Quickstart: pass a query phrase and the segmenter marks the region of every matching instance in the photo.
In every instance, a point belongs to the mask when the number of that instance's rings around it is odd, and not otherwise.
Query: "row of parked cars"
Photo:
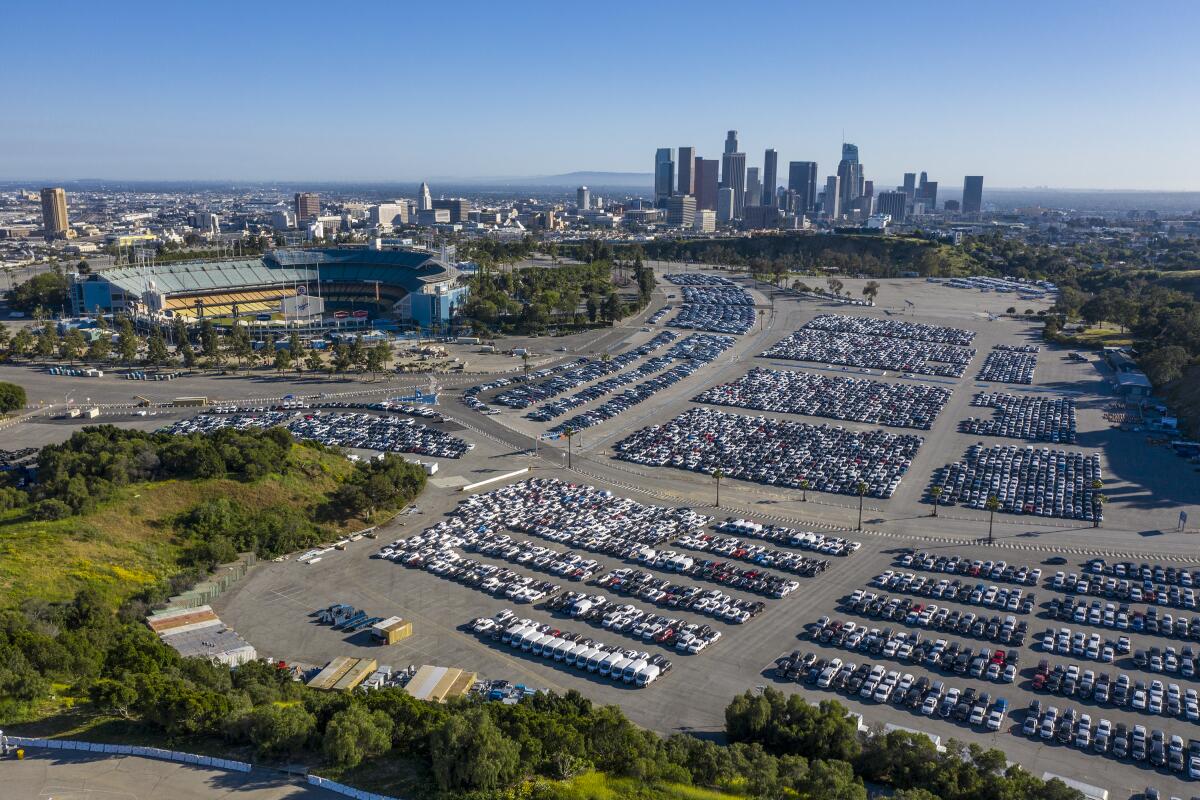
[[[1200,779],[1200,740],[1193,739],[1185,746],[1183,738],[1177,734],[1169,736],[1159,728],[1149,733],[1144,725],[1136,724],[1131,727],[1119,722],[1114,726],[1112,722],[1102,718],[1094,724],[1088,713],[1079,714],[1071,707],[1060,713],[1058,707],[1043,708],[1041,702],[1035,699],[1027,710],[1022,729],[1024,735],[1075,747],[1081,751],[1149,764],[1154,767],[1165,768],[1190,780]],[[1158,796],[1156,791],[1145,797]]]
[[[485,414],[494,414],[499,412],[480,400],[479,395],[485,392],[512,385],[537,381],[575,368],[582,364],[588,363],[589,359],[585,357],[581,357],[572,361],[550,367],[543,368],[529,373],[510,377],[502,377],[484,383],[472,385],[464,390],[461,396],[462,401],[471,409]]]
[[[720,285],[708,285],[702,286],[686,285],[682,288],[683,302],[691,304],[712,305],[737,305],[754,306],[754,300],[745,289],[732,283]]]
[[[990,618],[970,612],[961,612],[932,604],[924,605],[907,598],[894,598],[868,591],[856,590],[843,601],[842,606],[848,611],[872,618],[903,622],[911,627],[920,627],[970,636],[1015,648],[1023,645],[1028,631],[1028,622],[1018,620],[1011,614],[1002,618],[996,614]]]
[[[1129,630],[1170,637],[1200,641],[1200,616],[1188,617],[1182,614],[1176,615],[1166,612],[1160,615],[1158,606],[1151,606],[1142,611],[1134,610],[1126,603],[1103,602],[1095,599],[1089,603],[1081,599],[1069,597],[1063,599],[1053,598],[1047,606],[1047,613],[1051,618],[1083,624],[1106,627],[1118,630]]]
[[[665,608],[685,610],[708,615],[733,623],[745,623],[766,609],[765,602],[739,599],[717,589],[706,589],[692,585],[678,585],[648,572],[626,568],[618,568],[592,581],[597,587],[607,589],[625,596],[633,596]]]
[[[568,592],[551,599],[546,605],[547,609],[565,614],[635,638],[674,648],[681,653],[697,654],[721,639],[722,633],[706,624],[693,623],[677,618],[671,618],[638,608],[631,604],[612,601],[603,595],[589,595],[579,592]]]
[[[411,540],[397,540],[380,551],[380,557],[413,568],[419,568],[443,578],[456,581],[466,586],[522,603],[536,603],[552,595],[560,589],[559,585],[527,576],[513,570],[469,559],[448,548],[433,546],[421,541],[419,536]]]
[[[1077,435],[1075,401],[1071,398],[1063,398],[1039,396],[1017,396],[1005,393],[977,393],[973,399],[972,406],[997,409],[992,417],[988,419],[971,417],[960,423],[960,430],[965,433],[1068,444],[1074,444]]]
[[[741,518],[729,518],[712,526],[719,532],[740,536],[748,536],[791,547],[818,552],[825,555],[844,557],[856,553],[862,547],[860,542],[837,536],[823,534],[811,531],[803,531],[777,525],[755,523]]]
[[[1023,589],[1004,587],[980,582],[973,585],[959,580],[938,579],[909,572],[887,570],[872,579],[869,584],[879,588],[974,605],[978,605],[1016,613],[1030,613],[1036,602],[1036,595]]]
[[[810,323],[777,343],[760,355],[765,358],[773,358],[897,372],[907,375],[927,375],[956,378],[961,377],[975,353],[973,349],[951,345],[873,335],[836,332],[812,328]]]
[[[1097,632],[1089,634],[1083,631],[1073,631],[1067,627],[1061,627],[1056,631],[1049,627],[1039,638],[1039,645],[1043,652],[1074,655],[1081,658],[1112,663],[1117,655],[1129,654],[1130,644],[1128,637],[1120,637],[1116,640],[1103,640]]]
[[[893,495],[923,440],[919,436],[894,434],[880,430],[857,431],[828,425],[817,426],[762,417],[749,417],[696,406],[665,423],[641,429],[614,445],[615,458],[648,466],[667,466],[707,474],[721,471],[725,477],[795,489],[807,488],[830,493],[860,495],[860,485],[865,486],[865,496],[887,498]]]
[[[1043,659],[1036,669],[1031,682],[1031,689],[1106,705],[1152,714],[1186,718],[1190,723],[1200,721],[1200,693],[1194,688],[1183,689],[1176,683],[1165,683],[1161,680],[1133,680],[1127,673],[1117,673],[1115,677],[1103,672],[1098,673],[1090,669],[1081,669],[1078,664],[1053,664]]]
[[[1053,588],[1081,595],[1088,595],[1137,602],[1155,603],[1178,608],[1197,609],[1197,595],[1193,586],[1181,582],[1173,583],[1138,576],[1130,578],[1083,573],[1069,573],[1061,572],[1049,579],[1049,585]],[[1191,582],[1190,572],[1187,581]]]
[[[741,589],[777,598],[785,597],[800,588],[800,582],[759,569],[749,569],[713,559],[699,559],[674,550],[657,550],[645,547],[636,557],[637,561],[649,567],[715,583],[737,589]]]
[[[228,427],[239,429],[284,427],[295,437],[319,442],[329,446],[375,450],[380,452],[411,453],[435,457],[458,459],[474,448],[474,444],[442,431],[419,424],[414,420],[364,413],[335,413],[279,411],[266,411],[261,413],[203,414],[177,422],[168,429],[173,434],[205,433]]]
[[[605,644],[577,634],[558,630],[547,624],[538,624],[529,619],[518,619],[514,613],[506,609],[491,618],[476,618],[469,626],[478,634],[491,640],[557,663],[641,688],[652,683],[671,669],[671,661],[662,656],[632,649],[623,649]]]
[[[1026,565],[1009,564],[1004,560],[976,559],[961,555],[936,552],[914,551],[899,554],[896,565],[906,568],[945,573],[1021,585],[1036,586],[1042,577],[1042,569]]]
[[[1037,352],[1014,351],[997,345],[988,355],[977,377],[977,380],[1018,384],[1032,384],[1037,361]]]
[[[593,409],[580,413],[550,429],[550,433],[560,433],[568,429],[579,431],[600,424],[651,398],[657,394],[690,376],[703,367],[706,362],[699,360],[685,360],[665,371],[628,389]]]
[[[938,343],[966,347],[972,344],[976,335],[975,331],[947,326],[909,322],[890,318],[833,314],[824,314],[814,318],[805,327],[812,329]]]
[[[929,488],[940,487],[942,496],[935,502],[961,504],[969,508],[984,509],[990,498],[995,497],[1001,510],[1008,513],[1055,517],[1100,522],[1103,518],[1099,489],[1095,487],[1103,478],[1098,455],[1057,449],[977,444],[969,448],[963,460],[946,465],[935,472]],[[936,500],[929,494],[930,503]]]
[[[671,365],[672,359],[661,355],[648,359],[632,369],[613,375],[570,395],[557,397],[541,405],[526,415],[529,419],[540,422],[548,422],[578,407],[610,394],[618,389],[664,369]]]
[[[750,328],[754,321],[755,316],[753,299],[747,291],[734,282],[724,277],[697,273],[676,273],[665,275],[667,280],[682,287],[684,304],[680,308],[679,313],[667,324],[673,327],[700,330],[728,334],[742,334]]]
[[[815,640],[834,646],[922,665],[931,670],[935,669],[1003,683],[1012,683],[1016,678],[1020,653],[1016,650],[980,648],[977,653],[974,648],[954,641],[924,638],[920,631],[894,631],[890,629],[868,628],[853,621],[830,620],[825,616],[810,627],[810,633]]]
[[[693,399],[698,402],[764,411],[822,417],[866,423],[928,430],[951,395],[950,389],[930,384],[889,383],[871,380],[756,367],[736,381],[711,387]]]
[[[584,359],[576,362],[568,369],[559,371],[544,382],[522,381],[496,396],[495,402],[516,409],[522,409],[572,390],[582,385],[622,370],[649,354],[675,340],[678,335],[671,331],[662,331],[647,342],[607,359]]]
[[[1002,727],[1009,707],[1006,698],[993,698],[986,692],[978,693],[974,687],[965,688],[948,687],[944,682],[888,669],[880,664],[844,662],[839,658],[828,660],[797,651],[775,660],[775,677],[848,694],[879,703],[890,703],[927,716],[937,716],[996,731]]]
[[[780,569],[804,577],[813,577],[822,573],[828,568],[830,562],[826,559],[809,557],[798,553],[770,548],[734,537],[720,537],[702,533],[680,537],[675,544],[689,549],[716,554],[728,558],[749,562],[763,567]]]
[[[463,550],[503,559],[566,578],[573,581],[588,581],[602,566],[598,561],[570,551],[562,552],[528,541],[519,541],[505,534],[495,533],[462,544]]]
[[[662,320],[671,310],[671,305],[666,305],[657,310],[647,318],[646,323],[649,324],[656,324]]]
[[[1200,568],[1193,568],[1147,563],[1136,564],[1128,561],[1109,563],[1103,559],[1097,558],[1088,561],[1085,565],[1085,572],[1095,575],[1103,575],[1123,579],[1152,581],[1156,583],[1191,587],[1200,584]]]

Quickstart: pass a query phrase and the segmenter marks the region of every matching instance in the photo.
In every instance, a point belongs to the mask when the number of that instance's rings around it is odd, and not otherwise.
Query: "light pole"
[[[866,482],[858,481],[856,488],[859,496],[858,521],[857,530],[862,531],[863,502],[867,487]]]
[[[572,469],[571,447],[572,439],[576,432],[571,428],[569,427],[564,430],[564,434],[567,439],[567,447],[568,469]]]
[[[993,495],[988,498],[985,504],[985,508],[989,511],[989,521],[988,544],[990,546],[994,544],[993,530],[994,522],[994,515],[1000,504],[997,497]]]

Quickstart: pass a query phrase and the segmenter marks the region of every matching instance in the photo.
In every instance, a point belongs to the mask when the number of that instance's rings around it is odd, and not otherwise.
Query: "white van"
[[[637,659],[626,665],[622,672],[621,677],[624,683],[634,683],[637,675],[648,666],[648,661],[644,659]]]
[[[588,655],[586,661],[586,668],[588,672],[595,672],[599,669],[601,662],[610,655],[610,651],[599,648],[594,648]]]
[[[647,686],[659,677],[660,669],[657,665],[648,665],[639,671],[635,678],[636,685],[640,687]]]
[[[598,665],[597,671],[602,676],[606,676],[610,675],[614,666],[620,661],[625,660],[625,656],[620,651],[612,651],[603,658]]]

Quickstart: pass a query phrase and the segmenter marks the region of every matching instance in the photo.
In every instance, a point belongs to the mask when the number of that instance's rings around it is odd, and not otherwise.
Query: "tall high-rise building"
[[[444,198],[433,201],[433,208],[440,210],[450,210],[450,223],[463,223],[468,221],[471,208],[470,201],[462,198],[456,198],[450,199]]]
[[[655,160],[655,207],[665,207],[667,199],[672,195],[674,183],[674,163],[671,148],[657,148]]]
[[[422,182],[419,189],[418,207],[418,211],[433,209],[433,205],[430,190],[426,182]]]
[[[916,203],[923,204],[925,213],[933,213],[936,209],[938,183],[935,181],[928,181],[927,172],[921,172],[917,186],[914,201]]]
[[[732,152],[723,154],[722,161],[721,187],[733,189],[733,218],[741,218],[744,206],[746,173],[746,158],[744,153],[736,152]]]
[[[756,166],[747,169],[746,188],[744,207],[757,206],[761,205],[762,199],[762,187],[759,175],[759,170]]]
[[[965,176],[964,181],[963,194],[961,208],[962,213],[967,214],[976,214],[980,213],[982,206],[983,176]]]
[[[320,216],[320,209],[319,194],[311,192],[295,193],[296,220],[298,225],[302,225],[307,222]]]
[[[908,197],[904,191],[883,191],[877,196],[876,213],[890,215],[892,222],[897,223],[904,222],[907,216]]]
[[[824,204],[823,211],[825,216],[832,220],[838,219],[841,215],[841,209],[840,205],[841,195],[840,177],[836,175],[827,176],[824,193]]]
[[[678,147],[678,165],[677,169],[678,179],[678,193],[682,195],[696,195],[695,174],[695,147]]]
[[[717,207],[719,182],[719,162],[714,159],[705,159],[697,157],[695,163],[696,173],[695,177],[697,204],[698,209],[716,211]]]
[[[69,228],[65,190],[57,187],[42,188],[40,193],[43,225],[43,235],[46,240],[66,238],[68,234]]]
[[[696,201],[694,196],[675,194],[667,200],[667,224],[673,227],[690,228],[694,226],[696,211]]]
[[[774,149],[767,149],[764,154],[762,204],[768,206],[776,206],[776,190],[778,183],[777,169],[778,161],[778,152]]]
[[[590,209],[590,193],[587,186],[581,186],[577,188],[577,198],[576,203],[577,209],[581,212]]]
[[[848,143],[842,143],[842,160],[857,164],[859,161],[859,153],[857,145]]]
[[[795,193],[796,200],[793,208],[789,209],[793,214],[811,214],[815,209],[817,190],[817,163],[809,161],[794,161],[789,163],[788,190]]]
[[[735,210],[734,201],[734,190],[729,187],[722,186],[717,193],[717,207],[716,212],[717,220],[721,222],[730,222],[734,217]]]
[[[724,148],[724,153],[727,154],[738,152],[738,132],[735,130],[728,130]]]
[[[840,204],[843,209],[848,209],[857,198],[863,195],[864,189],[863,167],[859,160],[859,152],[856,144],[842,143],[842,158],[838,165],[837,174],[840,180]]]
[[[904,192],[910,204],[914,201],[915,197],[916,179],[916,173],[904,173],[903,180],[903,184],[900,190]]]

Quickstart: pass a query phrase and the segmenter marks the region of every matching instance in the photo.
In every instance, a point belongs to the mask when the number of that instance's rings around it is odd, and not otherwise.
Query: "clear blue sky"
[[[946,186],[958,186],[963,174],[985,174],[988,185],[1200,190],[1200,3],[1060,0],[973,2],[616,2],[319,2],[91,2],[10,3],[6,9],[0,116],[0,178],[375,180],[556,174],[575,170],[650,171],[655,147],[694,144],[703,156],[719,155],[726,128],[737,128],[750,165],[761,164],[763,147],[774,146],[781,160],[817,160],[822,177],[835,169],[842,134],[859,145],[868,176],[889,185],[905,171],[926,170]]]

